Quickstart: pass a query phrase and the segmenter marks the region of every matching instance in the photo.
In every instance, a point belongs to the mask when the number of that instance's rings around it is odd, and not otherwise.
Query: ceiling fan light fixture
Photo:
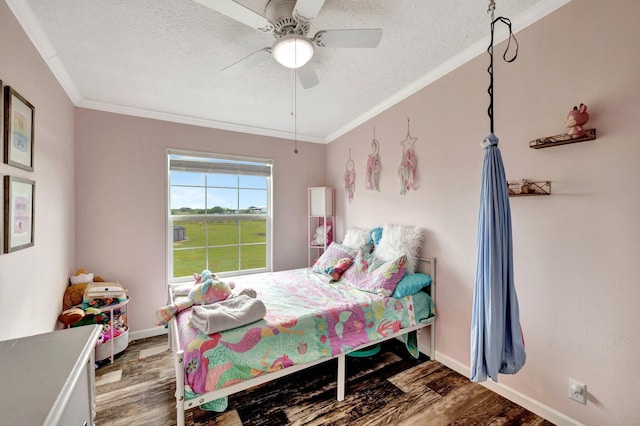
[[[312,42],[307,38],[301,35],[295,34],[290,34],[281,37],[272,45],[272,55],[277,62],[288,68],[298,68],[303,66],[310,60],[314,53],[314,48]]]

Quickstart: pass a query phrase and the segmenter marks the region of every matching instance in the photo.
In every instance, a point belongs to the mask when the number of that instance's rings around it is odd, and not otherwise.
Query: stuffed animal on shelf
[[[256,297],[256,292],[251,289],[245,289],[237,294],[233,294],[231,290],[235,287],[234,283],[225,283],[209,270],[205,270],[200,274],[194,274],[195,279],[193,285],[186,287],[178,287],[174,292],[175,299],[174,303],[160,308],[155,312],[153,320],[154,324],[159,325],[165,325],[178,313],[194,305],[212,304],[241,294],[245,294],[251,297]]]
[[[115,339],[122,335],[122,333],[127,329],[120,327],[118,327],[114,324],[112,333],[112,327],[108,324],[103,324],[103,330],[98,340],[98,343],[105,343],[112,339],[111,338]]]
[[[102,278],[86,271],[87,270],[81,268],[77,270],[75,275],[70,277],[70,285],[65,290],[63,297],[63,311],[67,310],[82,303],[85,289],[91,282],[105,282]]]
[[[66,326],[70,326],[80,321],[85,317],[85,313],[82,309],[78,308],[72,308],[64,310],[59,316],[57,320]]]
[[[108,342],[111,338],[111,328],[108,324],[104,324],[101,336],[98,340],[99,342],[104,343]],[[118,331],[114,329],[113,332],[113,336],[114,338],[118,337],[119,333],[116,332]]]
[[[565,125],[569,128],[568,135],[574,138],[585,136],[584,125],[588,122],[589,118],[587,111],[587,106],[581,103],[579,107],[575,106],[574,105],[573,110],[568,113],[565,123]]]
[[[309,244],[316,246],[320,246],[329,245],[332,241],[332,232],[331,225],[326,226],[326,235],[325,232],[325,226],[323,225],[317,227],[314,235]]]
[[[62,306],[63,310],[57,320],[66,326],[71,326],[77,324],[83,320],[86,312],[78,307],[82,304],[84,292],[87,286],[93,282],[100,282],[104,281],[102,278],[86,271],[87,270],[81,268],[76,271],[76,274],[69,278],[69,285],[64,291]]]
[[[83,310],[84,314],[84,317],[79,320],[78,322],[71,324],[71,327],[75,327],[87,325],[98,324],[104,324],[108,322],[109,318],[107,314],[103,313],[100,309],[90,307]]]

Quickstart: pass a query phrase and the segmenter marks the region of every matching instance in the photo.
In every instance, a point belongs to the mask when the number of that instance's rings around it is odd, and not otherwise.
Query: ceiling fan
[[[382,28],[363,29],[320,30],[312,37],[308,37],[310,22],[318,15],[326,0],[267,0],[264,16],[232,0],[194,0],[199,3],[239,22],[263,32],[272,32],[276,40],[272,46],[259,50],[223,69],[223,73],[238,73],[246,70],[271,57],[284,66],[295,69],[304,89],[317,85],[319,81],[316,73],[310,61],[314,53],[314,46],[336,48],[372,48],[377,47],[382,36]]]

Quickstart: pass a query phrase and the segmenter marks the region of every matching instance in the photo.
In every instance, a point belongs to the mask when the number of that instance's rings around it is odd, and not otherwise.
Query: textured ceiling
[[[311,25],[310,36],[323,29],[383,28],[383,35],[379,47],[372,49],[317,48],[312,61],[320,81],[317,86],[304,90],[288,69],[269,59],[237,76],[220,73],[223,68],[258,50],[273,45],[274,35],[255,30],[190,0],[6,0],[10,7],[76,106],[293,139],[294,123],[292,115],[295,94],[298,139],[319,142],[330,141],[486,49],[490,25],[486,0],[327,0]],[[497,0],[496,15],[511,17],[516,31],[551,12],[569,0]],[[237,0],[262,15],[267,0]]]

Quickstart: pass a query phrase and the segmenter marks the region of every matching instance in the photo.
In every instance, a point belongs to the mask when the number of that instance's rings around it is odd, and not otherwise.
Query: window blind
[[[253,162],[239,161],[224,159],[198,158],[187,158],[183,157],[177,158],[170,157],[170,171],[177,171],[201,173],[242,175],[270,177],[272,165],[270,162]]]

